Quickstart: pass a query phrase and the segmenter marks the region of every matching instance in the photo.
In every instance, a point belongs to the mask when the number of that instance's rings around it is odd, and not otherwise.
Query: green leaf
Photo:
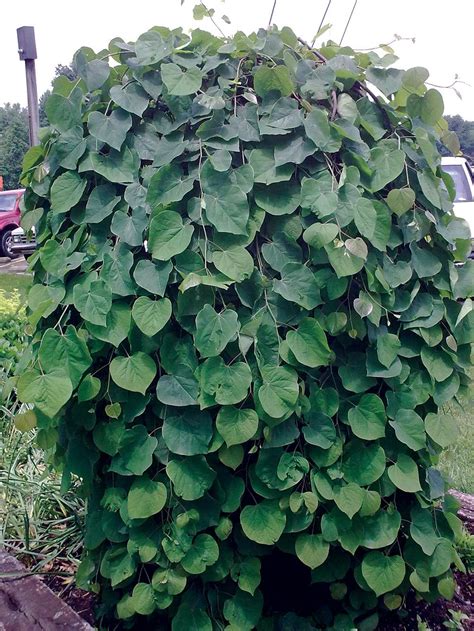
[[[438,90],[431,88],[426,91],[422,98],[421,105],[421,118],[425,124],[434,126],[442,117],[444,110],[444,105],[442,96]]]
[[[213,226],[220,232],[235,234],[246,234],[247,224],[249,217],[249,208],[246,194],[249,187],[251,188],[252,182],[247,183],[243,188],[236,175],[238,171],[220,172],[215,170],[208,160],[201,171],[201,183],[204,195],[206,217]]]
[[[315,276],[311,269],[299,263],[293,263],[291,262],[284,265],[280,272],[281,276],[281,280],[273,280],[273,287],[274,291],[288,301],[293,302],[308,310],[312,309],[316,306],[321,303],[320,288]]]
[[[264,97],[269,93],[275,91],[279,92],[281,96],[289,96],[293,91],[295,86],[294,86],[287,67],[279,65],[272,68],[265,66],[260,66],[256,71],[254,75],[254,87],[255,91],[260,97]]]
[[[190,574],[194,575],[203,573],[207,567],[213,565],[217,560],[219,556],[219,546],[210,534],[199,534],[194,540],[191,548],[180,562],[184,570]]]
[[[390,506],[387,510],[379,510],[367,518],[363,522],[363,538],[361,545],[370,549],[374,549],[381,548],[392,545],[396,540],[401,524],[401,514]],[[360,511],[360,516],[364,515],[365,501]],[[377,495],[376,507],[380,507],[380,497]],[[366,491],[367,495],[374,492]]]
[[[124,145],[120,151],[113,149],[107,154],[103,154],[95,152],[91,153],[88,162],[84,161],[80,165],[79,171],[91,170],[102,176],[110,182],[124,184],[132,183],[136,179],[139,166],[139,156],[135,151]]]
[[[176,211],[164,211],[155,216],[151,221],[149,231],[149,248],[152,253],[152,257],[161,261],[166,261],[179,254],[187,248],[191,240],[195,227],[189,224],[183,225],[181,216]]]
[[[63,368],[55,368],[51,371],[45,372],[35,368],[27,370],[20,375],[17,384],[17,389],[18,397],[21,402],[34,404],[40,411],[50,418],[54,418],[71,397],[73,389],[70,379],[65,375]]]
[[[110,98],[120,107],[126,111],[141,117],[148,106],[149,102],[149,96],[137,82],[131,82],[123,86],[115,85],[110,90]]]
[[[165,507],[167,496],[166,486],[162,482],[157,482],[145,477],[141,477],[134,480],[129,491],[127,499],[127,506],[128,514],[131,519],[138,519],[147,518],[161,511]]]
[[[75,286],[73,292],[73,301],[74,305],[84,319],[91,324],[102,326],[106,325],[107,316],[111,309],[112,305],[112,296],[110,288],[101,280],[93,280],[88,287],[83,287],[79,285]]]
[[[156,64],[169,55],[173,49],[170,41],[165,39],[157,31],[151,30],[139,36],[135,44],[135,49],[138,65],[152,65]]]
[[[238,320],[237,313],[231,309],[227,309],[218,314],[211,305],[207,304],[199,311],[196,317],[196,323],[195,344],[202,357],[213,357],[219,355],[238,332],[240,327]]]
[[[256,558],[248,557],[241,561],[241,563],[237,566],[238,574],[238,584],[240,589],[253,595],[260,583],[261,579],[260,573],[261,567],[260,559]]]
[[[183,96],[195,93],[201,88],[203,77],[203,72],[195,66],[191,66],[183,70],[176,64],[170,63],[161,65],[162,80],[170,95],[179,96]]]
[[[198,404],[197,397],[198,397],[199,385],[195,378],[189,375],[164,375],[158,380],[156,392],[158,400],[166,405],[170,405],[180,407]]]
[[[214,252],[212,261],[218,270],[233,280],[240,282],[246,278],[250,277],[254,268],[254,262],[252,257],[248,251],[242,247],[235,247],[228,249]]]
[[[415,451],[422,449],[426,447],[426,442],[425,431],[423,421],[417,413],[412,410],[401,409],[397,411],[394,421],[390,421],[390,425],[394,428],[398,440],[406,445]]]
[[[421,350],[421,361],[432,378],[438,382],[443,382],[452,374],[453,368],[451,360],[448,354],[437,348],[432,348],[428,346],[424,346]]]
[[[192,501],[201,498],[211,487],[216,477],[215,471],[209,467],[204,456],[192,456],[187,457],[182,460],[171,460],[166,467],[166,471],[173,484],[174,493],[186,501]]]
[[[186,194],[191,191],[194,185],[194,178],[190,176],[184,176],[180,167],[175,164],[169,164],[159,168],[153,175],[150,180],[147,193],[146,201],[154,208],[160,205],[165,206],[173,202],[181,201]]]
[[[38,354],[39,361],[43,367],[52,366],[62,366],[71,381],[73,388],[77,387],[84,373],[91,365],[92,361],[87,345],[83,337],[81,337],[73,326],[68,326],[64,336],[54,329],[48,329],[42,338]]]
[[[81,125],[81,113],[80,102],[74,98],[67,98],[60,94],[53,93],[47,99],[45,105],[45,110],[49,123],[54,127],[61,132],[65,132],[77,125]],[[72,91],[70,96],[73,96]]]
[[[132,247],[142,246],[143,242],[143,233],[148,223],[148,219],[146,213],[145,208],[141,207],[137,207],[130,215],[125,212],[116,212],[112,218],[111,229],[112,233],[119,237],[120,241]]]
[[[135,585],[133,589],[130,605],[133,609],[133,612],[143,615],[149,615],[155,610],[156,606],[153,587],[148,583],[144,583],[140,582]]]
[[[170,567],[165,569],[160,568],[155,571],[152,578],[152,585],[155,590],[160,593],[164,592],[170,595],[175,595],[181,593],[186,586],[187,580],[186,574],[179,568],[174,568]]]
[[[87,327],[91,334],[98,339],[111,343],[113,346],[118,347],[122,341],[126,338],[129,333],[131,325],[131,311],[129,305],[124,302],[117,302],[115,301],[107,315],[105,325],[95,325],[87,322]]]
[[[108,549],[103,556],[100,567],[101,575],[110,579],[112,587],[115,587],[135,574],[136,568],[136,561],[129,555],[126,547],[122,546],[115,546]]]
[[[255,201],[259,207],[263,209],[270,214],[278,216],[293,213],[300,204],[301,195],[299,185],[293,182],[282,182],[274,184],[259,187],[255,187],[254,192]]]
[[[414,460],[405,454],[399,454],[396,463],[388,467],[387,471],[390,479],[396,487],[408,493],[415,493],[421,490],[418,468]]]
[[[152,465],[153,459],[153,454],[157,446],[157,439],[149,435],[145,425],[136,425],[124,432],[119,444],[118,452],[114,457],[110,465],[109,470],[125,476],[135,475],[140,477]]]
[[[339,135],[335,129],[329,125],[327,112],[323,109],[315,106],[306,117],[304,123],[306,134],[320,150],[326,153],[333,153],[338,151],[341,146],[341,140]]]
[[[391,591],[398,587],[404,579],[406,569],[405,564],[401,556],[387,556],[380,552],[369,552],[363,559],[361,567],[363,576],[368,585],[375,593],[378,596]]]
[[[434,276],[442,269],[442,262],[431,252],[427,249],[421,248],[411,243],[412,259],[412,264],[415,271],[419,278],[425,278]]]
[[[426,433],[439,445],[444,448],[445,448],[456,441],[459,435],[459,429],[455,418],[444,414],[439,414],[429,413],[425,419],[425,425]]]
[[[221,405],[231,405],[241,402],[247,395],[252,379],[250,368],[245,362],[236,362],[229,365],[225,364],[221,357],[211,357],[200,366],[200,379],[202,391],[214,398],[215,402]]]
[[[396,92],[401,88],[404,79],[405,71],[394,68],[377,68],[370,65],[366,72],[367,79],[381,91],[387,97]]]
[[[337,435],[335,426],[331,418],[328,416],[312,409],[311,412],[305,414],[305,420],[306,424],[302,430],[305,439],[309,444],[317,446],[323,449],[329,449],[336,440]]]
[[[349,423],[354,434],[359,438],[366,440],[375,440],[385,436],[385,426],[386,420],[385,409],[382,400],[377,395],[371,394],[363,395],[356,407],[349,409],[348,416]]]
[[[192,408],[181,413],[173,410],[164,420],[162,430],[163,440],[170,451],[178,455],[191,456],[207,453],[213,432],[211,418],[208,413],[196,411]]]
[[[224,618],[229,622],[230,628],[240,629],[238,631],[250,631],[255,628],[261,617],[263,606],[263,595],[258,591],[254,596],[239,589],[233,597],[225,601],[223,610]]]
[[[194,631],[213,631],[213,626],[211,621],[206,612],[200,609],[190,609],[188,605],[184,604],[179,608],[177,613],[174,617],[172,623],[172,631],[187,631],[188,629]]]
[[[37,423],[36,415],[33,410],[28,410],[25,412],[21,412],[18,414],[16,414],[13,420],[15,427],[19,432],[28,432],[36,427]]]
[[[376,147],[371,150],[371,166],[374,172],[370,184],[370,191],[375,192],[381,190],[389,183],[396,179],[403,170],[405,163],[405,152],[396,148],[391,144],[384,144]]]
[[[167,298],[156,300],[141,296],[133,303],[132,312],[132,316],[139,329],[146,335],[151,337],[160,331],[170,319],[172,312],[172,306],[170,300]]]
[[[156,364],[150,356],[140,351],[128,357],[115,357],[110,364],[110,375],[114,382],[120,387],[128,391],[137,392],[144,394],[156,375]]]
[[[399,339],[395,334],[386,333],[377,337],[377,355],[379,362],[388,368],[392,365],[398,355],[399,351],[401,347],[401,343]]]
[[[137,284],[152,294],[163,297],[165,293],[172,267],[171,261],[164,261],[152,262],[148,260],[140,260],[137,264],[133,273],[133,276]]]
[[[337,247],[332,243],[325,246],[326,251],[331,265],[339,278],[355,275],[363,268],[367,253],[367,249],[363,240],[359,238],[353,239],[348,239],[344,245]]]
[[[264,500],[258,504],[245,506],[240,513],[240,522],[244,533],[250,540],[263,545],[273,545],[278,541],[283,533],[286,522],[286,515],[280,510],[278,501],[272,500]]]
[[[303,236],[304,241],[314,248],[321,248],[333,241],[339,235],[339,229],[337,225],[332,223],[315,223],[304,231]]]
[[[222,407],[217,415],[216,426],[219,433],[224,439],[228,447],[243,443],[249,440],[256,434],[259,424],[259,420],[255,411],[251,409],[241,409],[234,407]]]
[[[286,338],[289,348],[300,363],[311,368],[328,365],[331,355],[326,336],[321,326],[317,320],[313,318],[304,318],[300,323],[297,329],[288,333]]]
[[[118,151],[120,151],[125,140],[128,132],[132,125],[132,120],[130,114],[119,108],[113,111],[107,116],[101,112],[95,111],[91,112],[87,120],[88,129],[90,134],[98,140],[107,144]]]
[[[321,535],[300,534],[296,539],[295,544],[296,554],[300,561],[313,570],[323,564],[326,560],[329,554],[329,544],[325,541]]]
[[[50,191],[51,199],[51,214],[58,214],[67,212],[77,204],[81,199],[87,185],[87,181],[79,176],[78,173],[69,171],[59,176],[53,183]]]
[[[343,470],[345,479],[350,482],[363,486],[371,484],[380,478],[385,470],[385,454],[383,448],[378,445],[368,445],[358,442],[351,445],[352,449],[346,449],[346,458],[343,464]]]
[[[359,486],[350,482],[349,484],[337,487],[334,488],[334,500],[338,508],[352,519],[355,514],[361,509],[365,495],[365,491]]]
[[[294,410],[298,397],[299,390],[296,372],[290,368],[277,366],[273,367],[265,366],[261,368],[263,384],[259,389],[257,395],[260,403],[267,414],[273,418],[279,418]]]
[[[121,198],[115,194],[115,187],[109,183],[104,185],[100,185],[94,188],[91,193],[86,204],[85,212],[83,218],[84,221],[91,224],[99,223],[111,214],[119,202]]]
[[[277,168],[288,163],[297,164],[301,164],[310,156],[317,152],[316,148],[313,142],[307,138],[303,133],[297,133],[289,136],[286,136],[279,141],[274,150],[275,164]]]
[[[377,217],[377,212],[371,200],[361,197],[357,202],[354,209],[354,222],[360,234],[370,240],[373,236]]]
[[[284,181],[288,181],[293,173],[295,167],[291,164],[286,164],[276,167],[273,149],[264,147],[250,150],[248,158],[249,163],[254,172],[254,182],[268,185]]]

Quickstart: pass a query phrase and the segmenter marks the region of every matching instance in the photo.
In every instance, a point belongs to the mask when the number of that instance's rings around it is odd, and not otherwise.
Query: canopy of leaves
[[[390,68],[392,54],[362,53],[329,42],[318,51],[309,50],[287,27],[221,39],[198,29],[189,34],[156,26],[132,43],[115,38],[106,50],[80,49],[74,59],[75,81],[59,76],[46,106],[50,125],[24,161],[26,219],[35,224],[40,250],[30,259],[36,282],[29,296],[29,317],[34,331],[29,365],[26,358],[17,384],[19,400],[35,406],[38,430],[64,472],[64,486],[73,473],[82,477],[89,503],[81,583],[100,592],[103,628],[138,628],[144,621],[155,628],[189,629],[376,628],[378,604],[399,603],[409,587],[431,601],[439,596],[457,558],[452,544],[460,525],[436,465],[440,450],[455,438],[455,427],[437,409],[468,386],[470,345],[474,340],[474,313],[469,296],[473,262],[464,263],[471,244],[465,223],[451,214],[452,186],[440,170],[436,145],[446,129],[439,93],[426,87],[427,70]],[[333,583],[323,609],[306,604],[307,620],[271,606],[262,596],[272,591],[271,579],[260,570],[278,547],[317,582]],[[291,572],[275,576],[280,593],[300,592]],[[382,95],[374,101],[370,84]]]

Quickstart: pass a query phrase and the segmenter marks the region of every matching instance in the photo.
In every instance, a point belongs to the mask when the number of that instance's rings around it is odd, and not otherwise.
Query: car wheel
[[[4,256],[14,259],[18,257],[18,254],[13,253],[11,248],[13,243],[12,230],[6,230],[1,234],[0,239],[0,253]]]

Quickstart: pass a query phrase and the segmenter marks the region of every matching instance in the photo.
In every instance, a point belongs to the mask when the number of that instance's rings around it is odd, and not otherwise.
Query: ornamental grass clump
[[[161,628],[174,630],[376,628],[379,612],[402,609],[408,589],[431,601],[454,594],[451,566],[463,567],[452,542],[462,532],[455,505],[436,466],[439,453],[457,436],[454,421],[438,409],[467,387],[474,322],[469,295],[473,262],[465,262],[471,243],[466,223],[452,214],[453,182],[441,169],[437,141],[457,150],[456,137],[447,130],[440,93],[426,85],[426,69],[396,70],[393,53],[359,52],[330,43],[314,51],[286,28],[221,39],[199,29],[189,34],[156,26],[131,43],[116,38],[99,54],[86,47],[75,54],[76,82],[59,76],[46,106],[50,126],[24,160],[26,227],[35,224],[40,249],[30,260],[36,281],[29,295],[33,361],[17,380],[18,397],[35,408],[40,442],[56,445],[54,459],[65,477],[81,476],[89,502],[80,583],[98,592],[100,628]]]

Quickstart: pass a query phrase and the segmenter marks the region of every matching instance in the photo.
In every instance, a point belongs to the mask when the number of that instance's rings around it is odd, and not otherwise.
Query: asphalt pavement
[[[19,274],[24,274],[27,269],[27,263],[24,257],[22,256],[15,259],[11,259],[7,257],[0,257],[0,273]]]

